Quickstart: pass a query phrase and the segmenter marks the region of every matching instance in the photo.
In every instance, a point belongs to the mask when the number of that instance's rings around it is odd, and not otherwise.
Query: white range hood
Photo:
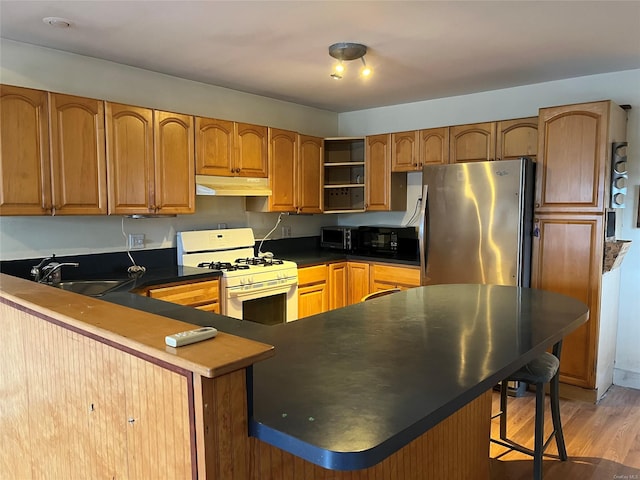
[[[267,178],[229,177],[202,175],[196,175],[196,195],[203,195],[230,196],[269,196],[273,193],[269,187]]]

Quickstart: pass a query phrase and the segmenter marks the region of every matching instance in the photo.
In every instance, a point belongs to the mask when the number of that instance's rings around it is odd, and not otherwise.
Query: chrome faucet
[[[61,263],[55,262],[55,253],[54,256],[43,259],[38,265],[31,267],[31,274],[36,282],[56,284],[60,283],[61,279],[61,268],[65,266],[79,267],[79,263],[75,262],[65,262]]]

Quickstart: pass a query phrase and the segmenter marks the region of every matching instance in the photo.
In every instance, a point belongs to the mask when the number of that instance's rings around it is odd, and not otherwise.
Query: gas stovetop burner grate
[[[250,257],[248,258],[242,258],[234,260],[236,265],[243,266],[247,265],[256,266],[261,266],[284,265],[282,260],[264,257]]]
[[[229,262],[203,262],[197,265],[197,266],[201,268],[207,268],[215,270],[228,271],[244,270],[249,269],[249,265],[236,265]]]

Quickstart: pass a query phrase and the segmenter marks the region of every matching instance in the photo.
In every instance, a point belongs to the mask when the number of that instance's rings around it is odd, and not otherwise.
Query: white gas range
[[[231,317],[266,324],[275,324],[295,320],[298,316],[298,301],[297,296],[298,280],[296,263],[267,256],[255,257],[254,252],[255,239],[251,228],[187,231],[177,233],[177,260],[179,265],[212,269],[221,271],[221,313]]]

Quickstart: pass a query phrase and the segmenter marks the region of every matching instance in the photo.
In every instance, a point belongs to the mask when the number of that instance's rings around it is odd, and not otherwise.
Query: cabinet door
[[[370,273],[371,283],[370,289],[372,292],[394,288],[408,289],[420,286],[420,271],[418,267],[405,267],[388,265],[372,264]]]
[[[366,190],[366,201],[365,208],[370,211],[386,211],[390,210],[390,194],[391,160],[390,156],[391,152],[391,134],[381,134],[383,135],[368,136],[366,140],[366,169],[365,178],[367,187]]]
[[[182,214],[195,213],[195,175],[193,117],[189,115],[178,114],[160,111],[154,111],[155,183],[155,200],[156,212],[160,214]]]
[[[295,132],[270,128],[269,131],[269,178],[272,191],[272,195],[269,198],[269,211],[291,212],[296,210],[296,203],[295,192],[297,173],[297,135]]]
[[[449,127],[442,127],[422,130],[419,132],[420,148],[419,156],[420,162],[419,168],[425,165],[432,165],[445,164],[449,163]]]
[[[339,263],[333,263],[328,265],[329,306],[329,309],[333,310],[334,309],[343,307],[347,305],[348,298],[347,297],[347,262],[341,262]]]
[[[360,302],[362,298],[370,292],[369,285],[369,278],[370,266],[368,263],[354,262],[348,262],[347,266],[348,290],[347,300],[349,305]]]
[[[196,117],[195,122],[196,136],[195,140],[196,146],[196,174],[208,175],[233,176],[234,163],[235,159],[235,143],[234,122],[230,121],[207,118]]]
[[[153,111],[149,109],[107,102],[106,103],[107,162],[109,182],[109,196],[108,203],[109,213],[125,215],[155,213],[154,187],[155,181],[154,175],[153,146]]]
[[[104,118],[104,102],[100,100],[50,93],[49,102],[51,137],[52,189],[54,214],[59,215],[69,214],[94,215],[107,213],[107,195],[106,152]]]
[[[586,388],[595,388],[596,346],[599,319],[603,248],[603,221],[601,215],[536,214],[535,225],[539,232],[539,237],[534,237],[532,267],[532,287],[552,291],[570,296],[583,302],[590,308],[590,319],[564,339],[560,366],[561,381]]]
[[[206,308],[207,305],[218,303],[219,297],[219,279],[196,282],[191,282],[187,283],[161,286],[163,285],[154,286],[146,291],[147,296],[169,302],[187,306],[202,306]],[[216,308],[212,306],[212,311]]]
[[[260,126],[242,123],[236,123],[236,164],[234,172],[236,175],[250,177],[268,177],[268,134],[267,127]]]
[[[495,122],[483,123],[454,126],[450,127],[450,163],[454,163],[495,160],[495,146],[496,126]]]
[[[392,150],[391,155],[393,172],[399,172],[414,171],[419,169],[419,131],[408,131],[406,132],[398,132],[392,134]]]
[[[496,160],[503,160],[516,159],[522,157],[535,157],[537,152],[538,130],[537,132],[538,121],[538,117],[527,118],[504,121],[497,122],[496,155]]]
[[[1,120],[0,139],[1,143],[0,160],[0,215],[43,215],[50,214],[52,209],[49,146],[48,107],[47,93],[43,91],[0,85],[0,110]]]
[[[300,286],[298,289],[298,319],[325,312],[327,311],[328,301],[327,283],[324,283],[305,286]]]
[[[323,160],[324,156],[323,139],[321,138],[303,135],[298,135],[299,149],[297,176],[297,198],[296,205],[299,213],[323,213]]]
[[[325,312],[329,309],[329,298],[327,280],[327,266],[323,264],[298,269],[298,279],[299,283],[298,294],[298,318],[302,318],[308,316]]]
[[[609,145],[607,140],[608,130],[609,102],[608,101],[541,109],[539,117],[539,142],[536,175],[536,210],[541,211],[590,212],[602,212],[604,208],[605,180],[607,176],[606,168]]]

